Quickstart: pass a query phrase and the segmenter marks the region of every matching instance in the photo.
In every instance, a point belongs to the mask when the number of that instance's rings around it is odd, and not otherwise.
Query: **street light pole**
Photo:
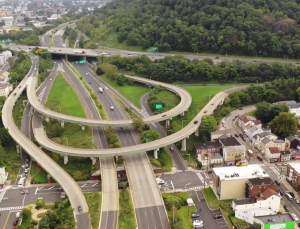
[[[68,148],[68,139],[66,138],[62,138],[65,139],[66,139],[67,145]]]
[[[182,120],[182,130],[183,128],[183,122],[188,120]]]

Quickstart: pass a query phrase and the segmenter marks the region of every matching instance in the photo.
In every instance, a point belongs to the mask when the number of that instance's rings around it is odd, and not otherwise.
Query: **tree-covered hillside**
[[[171,50],[201,52],[212,52],[224,54],[238,54],[286,57],[300,58],[300,25],[296,23],[300,21],[300,0],[178,0],[115,0],[104,7],[96,10],[94,14],[80,19],[77,28],[92,37],[92,41],[101,43],[101,39],[105,39],[110,34],[116,34],[118,41],[131,46],[140,46],[145,49],[152,47],[158,47],[160,51],[167,51]]]

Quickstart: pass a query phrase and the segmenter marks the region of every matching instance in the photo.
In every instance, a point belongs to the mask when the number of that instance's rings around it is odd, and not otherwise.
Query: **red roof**
[[[270,152],[271,154],[280,153],[279,149],[277,148],[279,147],[269,147]]]
[[[243,116],[239,116],[239,118],[242,122],[246,123],[250,121],[246,115],[241,115]]]
[[[261,121],[262,120],[253,120],[253,123],[256,125],[262,124]]]

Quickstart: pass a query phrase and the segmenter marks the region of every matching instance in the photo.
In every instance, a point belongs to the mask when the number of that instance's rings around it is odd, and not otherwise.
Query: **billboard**
[[[160,109],[164,106],[162,104],[156,104],[156,109]]]
[[[293,222],[286,222],[278,223],[266,224],[264,225],[264,229],[294,229],[295,223],[296,222],[291,221]]]

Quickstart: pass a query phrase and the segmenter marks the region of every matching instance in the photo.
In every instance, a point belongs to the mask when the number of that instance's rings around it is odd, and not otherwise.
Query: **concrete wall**
[[[221,200],[230,199],[238,199],[245,198],[245,193],[246,183],[248,179],[239,179],[237,180],[229,180],[231,181],[224,180],[220,182],[220,198]]]

